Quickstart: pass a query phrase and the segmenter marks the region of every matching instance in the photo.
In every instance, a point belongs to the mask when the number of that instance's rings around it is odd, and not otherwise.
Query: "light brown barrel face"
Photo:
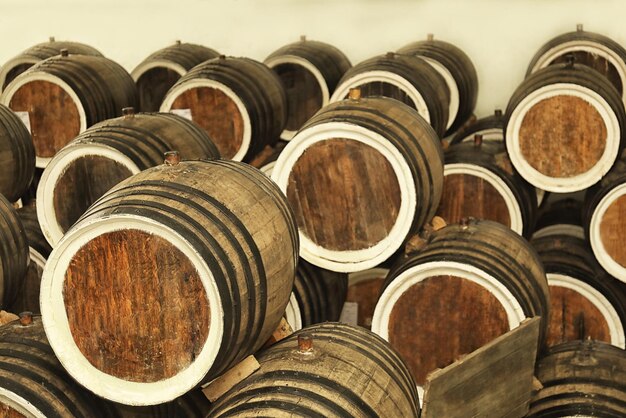
[[[569,56],[573,56],[575,63],[582,64],[592,68],[605,76],[615,87],[621,95],[623,92],[623,84],[617,68],[605,58],[597,54],[585,51],[571,51],[566,54],[560,56],[551,61],[549,65],[558,64],[564,64],[568,62]]]
[[[230,159],[242,148],[244,129],[244,123],[243,118],[235,102],[221,90],[208,87],[198,87],[186,90],[174,100],[171,109],[190,109],[193,120],[203,128],[214,142],[223,158]]]
[[[25,416],[9,406],[4,404],[0,404],[0,417],[7,418],[26,418]]]
[[[294,211],[300,231],[318,245],[330,250],[340,251],[365,249],[373,246],[388,236],[398,216],[401,200],[400,190],[397,178],[389,161],[374,148],[357,141],[343,138],[334,138],[313,144],[300,157],[292,169],[287,188],[287,197]]]
[[[607,137],[607,128],[601,116],[594,106],[581,98],[569,95],[558,95],[538,101],[525,115],[518,133],[521,153],[524,159],[534,168],[541,173],[549,177],[564,178],[571,177],[585,173],[597,164],[605,150]]]
[[[463,218],[472,217],[478,219],[485,219],[495,221],[509,227],[511,226],[511,218],[504,198],[497,189],[487,181],[477,176],[469,174],[449,174],[444,177],[444,184],[442,198],[437,214],[449,223],[459,223]]]
[[[358,86],[361,91],[361,97],[370,97],[381,96],[391,98],[399,101],[415,109],[416,109],[416,105],[406,92],[398,87],[390,83],[379,81],[373,81]],[[349,97],[346,94],[346,99]]]
[[[548,346],[556,345],[567,341],[582,340],[589,338],[610,343],[611,337],[608,325],[606,319],[594,304],[582,295],[574,290],[559,286],[550,286],[551,316],[548,329],[547,342]]]
[[[68,230],[89,207],[93,203],[112,187],[133,174],[127,167],[109,158],[94,155],[90,155],[72,161],[67,167],[56,183],[53,201],[55,214],[58,223],[64,231]]]
[[[288,118],[285,130],[296,131],[323,106],[323,97],[321,88],[313,73],[304,67],[300,65],[288,63],[276,65],[273,69],[278,75],[282,81],[287,95],[288,105]]]
[[[347,301],[358,303],[358,308],[357,321],[358,325],[368,328],[371,327],[373,315],[385,277],[383,274],[381,277],[362,281],[349,286],[348,289]]]
[[[426,279],[410,288],[397,300],[392,309],[389,324],[389,340],[393,347],[398,351],[412,373],[418,385],[424,385],[428,372],[447,366],[457,360],[461,355],[470,353],[508,331],[509,327],[506,311],[494,295],[481,286],[463,278],[452,276],[434,276]]]
[[[164,67],[156,67],[147,71],[140,76],[136,82],[139,96],[140,108],[142,112],[158,112],[161,104],[168,90],[180,79],[181,75],[175,71]]]
[[[30,117],[31,130],[36,156],[44,158],[50,158],[59,150],[80,133],[80,117],[77,105],[67,92],[58,85],[48,81],[36,80],[25,84],[16,91],[11,99],[9,106],[13,111],[23,111],[28,112]]]
[[[600,223],[600,236],[604,249],[609,256],[622,267],[626,268],[626,247],[624,244],[624,239],[626,232],[626,194],[612,202],[606,211]]]
[[[75,254],[65,275],[64,290],[64,302],[73,339],[87,360],[99,370],[119,378],[137,382],[154,382],[171,377],[188,367],[196,358],[205,344],[209,329],[210,311],[204,288],[196,270],[186,256],[163,238],[135,229],[125,229],[103,234],[90,241]]]

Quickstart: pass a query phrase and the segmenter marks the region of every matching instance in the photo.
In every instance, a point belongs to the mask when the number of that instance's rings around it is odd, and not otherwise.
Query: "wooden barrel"
[[[164,153],[168,151],[177,151],[182,159],[187,160],[219,158],[219,152],[204,130],[194,123],[180,116],[167,113],[145,113],[135,114],[128,108],[125,116],[104,121],[91,127],[77,137],[54,156],[44,171],[37,191],[39,206],[37,207],[39,219],[44,235],[54,247],[65,233],[91,205],[106,192],[121,181],[143,170],[163,163]]]
[[[584,31],[582,25],[578,23],[576,31],[563,34],[552,39],[542,46],[533,57],[528,67],[527,77],[535,72],[548,66],[567,62],[570,57],[574,57],[576,62],[590,67],[604,75],[620,94],[622,100],[626,105],[626,50],[617,42],[601,34]]]
[[[111,404],[102,400],[83,388],[67,375],[58,361],[49,345],[45,335],[40,316],[30,317],[25,314],[22,318],[0,327],[0,416],[14,418],[65,417],[92,418],[104,417],[111,418],[119,416]]]
[[[519,234],[529,238],[533,230],[537,207],[535,189],[526,182],[512,167],[503,143],[490,141],[483,142],[482,137],[477,136],[474,143],[462,143],[449,147],[445,152],[444,181],[443,192],[437,215],[443,218],[449,223],[458,223],[464,218],[471,217],[496,221],[510,228]]]
[[[567,235],[585,240],[585,234],[582,221],[582,202],[575,198],[570,197],[559,200],[548,199],[545,204],[539,210],[533,238],[539,238],[551,235]]]
[[[430,33],[426,40],[411,43],[398,50],[397,54],[405,54],[419,57],[425,60],[444,78],[450,92],[447,132],[452,133],[461,127],[472,115],[476,105],[478,93],[478,77],[474,66],[471,60],[464,51],[452,44],[441,40],[435,40]]]
[[[395,100],[387,98],[359,98],[357,90],[352,90],[353,97],[348,100],[332,103],[312,117],[285,148],[277,160],[272,176],[288,199],[295,213],[298,224],[301,244],[300,256],[311,263],[326,269],[342,272],[358,271],[374,267],[389,258],[402,244],[411,231],[415,232],[434,215],[440,199],[443,180],[443,163],[441,146],[434,131],[415,110]]]
[[[504,141],[504,120],[502,110],[496,109],[493,115],[478,119],[473,123],[467,125],[456,132],[450,141],[450,145],[454,145],[463,142],[473,142],[476,135],[482,135],[483,141]]]
[[[283,82],[288,100],[288,113],[285,128],[281,134],[281,139],[289,141],[302,126],[309,119],[321,108],[329,103],[330,98],[343,74],[351,68],[351,63],[344,53],[330,44],[309,40],[302,36],[299,42],[289,44],[276,50],[265,59],[265,64],[274,70]]]
[[[450,93],[444,78],[430,65],[424,59],[413,56],[396,54],[391,52],[384,55],[374,57],[358,64],[347,71],[339,82],[330,100],[334,102],[347,98],[350,88],[360,88],[363,97],[378,96],[383,96],[395,99],[414,108],[435,130],[441,138],[445,133],[449,117],[448,112],[450,97]]]
[[[37,63],[46,59],[60,54],[63,49],[67,50],[70,54],[74,54],[98,56],[103,56],[100,52],[91,46],[76,42],[64,41],[57,41],[54,37],[50,37],[49,42],[42,43],[32,46],[8,61],[0,68],[0,92],[19,75]]]
[[[626,351],[602,342],[589,340],[568,342],[554,347],[537,363],[536,376],[543,386],[532,398],[527,418],[572,417],[589,417],[620,418],[626,416],[626,390],[623,385],[626,380]]]
[[[164,404],[152,406],[130,406],[116,403],[112,404],[121,418],[205,418],[210,408],[210,403],[201,390],[194,390],[170,402]]]
[[[625,349],[626,309],[626,285],[605,274],[595,260],[587,243],[582,239],[566,235],[549,235],[542,238],[534,238],[531,243],[538,253],[546,272],[551,298],[551,316],[548,329],[547,342],[549,346],[573,340],[583,340],[589,338],[610,343]]]
[[[18,116],[13,113],[7,106],[0,105],[0,149],[3,151],[0,154],[0,193],[4,195],[9,201],[14,202],[21,198],[26,192],[33,179],[35,167],[35,154],[32,140],[30,134]]]
[[[384,340],[364,329],[343,324],[327,323],[307,328],[277,343],[257,356],[261,368],[214,403],[208,417],[263,416],[280,418],[296,416],[319,417],[419,417],[420,409],[415,384],[403,362]]]
[[[506,114],[505,129],[505,141],[513,165],[525,179],[536,187],[547,191],[563,193],[584,190],[599,181],[611,168],[623,147],[622,141],[626,119],[620,96],[613,86],[595,70],[583,65],[569,63],[550,66],[531,75],[517,88],[509,102]]]
[[[300,259],[298,263],[298,267],[296,272],[293,291],[286,309],[286,318],[292,329],[296,330],[316,324],[329,321],[338,321],[346,298],[348,282],[347,275],[326,270],[319,268]]]
[[[163,101],[160,110],[166,112],[176,109],[189,109],[193,120],[205,129],[214,142],[224,158],[240,161],[252,159],[267,145],[274,145],[284,128],[287,117],[287,98],[282,83],[276,74],[265,65],[252,59],[220,56],[219,58],[207,61],[195,67],[179,80],[169,91]]]
[[[368,329],[371,328],[374,310],[382,289],[385,280],[390,270],[386,268],[378,267],[362,271],[350,273],[348,277],[348,289],[346,301],[357,304],[357,324]]]
[[[272,146],[273,147],[268,146],[260,153],[251,160],[249,164],[256,168],[257,168],[269,177],[271,177],[276,161],[286,146],[287,142],[283,141],[278,141],[276,145]]]
[[[295,221],[284,197],[274,183],[259,171],[243,163],[219,160],[167,164],[146,170],[120,183],[97,201],[66,234],[50,255],[42,278],[41,307],[45,329],[53,349],[70,375],[98,395],[124,404],[149,405],[170,401],[201,383],[212,379],[261,347],[278,326],[290,296],[297,262],[298,239]]]
[[[24,228],[28,245],[30,262],[27,272],[20,282],[16,299],[6,309],[11,312],[20,312],[29,311],[35,313],[40,313],[39,303],[40,283],[44,267],[51,250],[50,246],[43,235],[38,222],[37,215],[36,203],[34,200],[16,211],[19,218]]]
[[[30,185],[22,195],[20,200],[24,206],[27,206],[28,204],[36,199],[36,190],[38,186],[41,176],[43,172],[43,169],[35,167],[34,174],[33,178]]]
[[[176,82],[192,68],[201,63],[219,56],[218,52],[204,46],[177,41],[174,45],[156,51],[143,60],[130,74],[136,82],[139,99],[139,109],[143,112],[157,112],[167,92]]]
[[[541,316],[540,342],[545,340],[549,311],[549,292],[544,270],[535,251],[524,239],[509,229],[492,221],[468,220],[461,224],[448,226],[433,233],[422,250],[410,255],[390,271],[373,316],[372,331],[389,341],[406,362],[418,385],[423,386],[428,373],[437,368],[442,368],[457,360],[460,355],[468,354],[517,326],[527,317]]]
[[[34,143],[37,166],[43,168],[58,151],[80,133],[97,122],[121,115],[122,108],[137,106],[136,88],[130,75],[118,64],[104,57],[83,55],[69,55],[65,49],[61,55],[49,58],[37,64],[26,71],[8,85],[0,97],[0,103],[9,106],[13,111],[29,113],[32,138]]]
[[[585,234],[596,258],[602,267],[613,276],[626,283],[626,249],[623,244],[623,233],[626,229],[626,154],[616,163],[614,167],[600,183],[587,191],[582,212],[582,222],[585,229]]]
[[[5,197],[0,194],[0,304],[0,308],[4,308],[11,305],[15,301],[18,291],[21,286],[21,282],[27,271],[30,262],[29,257],[29,248],[23,226],[13,206]]]

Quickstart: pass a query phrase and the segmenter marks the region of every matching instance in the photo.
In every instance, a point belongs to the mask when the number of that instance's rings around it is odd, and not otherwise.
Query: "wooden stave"
[[[537,251],[547,274],[555,273],[565,275],[582,282],[592,287],[604,297],[614,309],[622,325],[621,334],[626,333],[626,286],[605,273],[595,259],[587,242],[582,239],[569,235],[562,235],[556,234],[533,239],[529,242]],[[623,341],[615,344],[623,348]]]
[[[246,299],[233,296],[237,289],[250,285],[251,278],[235,277],[236,282],[227,283],[227,275],[230,270],[224,263],[232,261],[216,259],[212,266],[212,273],[218,277],[217,285],[221,294],[222,306],[225,312],[222,345],[209,370],[202,370],[204,383],[215,377],[248,355],[260,348],[275,329],[284,311],[284,307],[267,305],[267,310],[257,304],[253,312],[248,312],[248,321],[244,320],[245,316],[244,307]],[[268,199],[273,199],[276,204],[275,212],[284,217],[289,231],[291,247],[288,252],[294,255],[293,272],[296,267],[298,239],[291,212],[282,195],[275,185],[261,173],[245,164],[222,160],[204,162],[184,163],[179,164],[179,173],[184,169],[184,178],[193,183],[193,176],[188,173],[194,171],[189,164],[211,164],[219,170],[224,170],[229,176],[256,182]],[[81,223],[88,225],[94,217],[106,218],[113,213],[129,212],[137,214],[141,212],[129,205],[138,204],[133,202],[133,178],[121,183],[94,204],[68,234],[80,227]],[[279,293],[285,292],[285,306],[289,296],[285,289],[291,289],[289,275],[280,276],[285,283],[278,283],[279,280],[267,280],[267,295],[274,294],[280,289]],[[140,393],[139,400],[134,399],[132,404],[147,405],[168,401],[172,399],[156,399],[145,400],[145,393]],[[143,172],[136,176],[144,179],[155,173],[173,168],[161,166]],[[210,233],[205,231],[199,234],[197,245],[208,245],[205,241]],[[213,252],[220,253],[221,249],[212,250],[206,247],[200,252],[209,259],[213,257]],[[136,185],[145,191],[151,181],[141,180]],[[129,403],[128,396],[117,395],[115,401]],[[143,199],[140,195],[134,194],[140,196],[139,203],[148,206],[150,195]],[[248,322],[248,328],[240,332],[240,323]],[[153,182],[152,187],[161,187],[167,182]],[[45,311],[46,302],[42,296],[42,311]],[[260,274],[263,269],[263,265],[256,267]],[[259,315],[268,315],[264,318],[258,319]],[[160,210],[169,210],[166,205]],[[55,346],[54,341],[51,337],[53,349]],[[229,225],[218,226],[223,229]],[[60,346],[64,345],[63,341],[59,341]],[[164,218],[160,222],[169,222]],[[267,251],[261,257],[268,256]],[[262,289],[256,292],[265,293]],[[249,302],[247,308],[251,310]],[[223,218],[230,215],[226,213]],[[114,397],[106,394],[108,398]],[[72,370],[67,371],[72,374]]]
[[[242,415],[258,406],[262,408],[267,407],[267,416],[284,417],[291,413],[289,400],[312,400],[310,405],[318,411],[311,412],[333,417],[346,416],[345,408],[349,410],[352,402],[352,416],[419,416],[420,410],[416,387],[405,365],[389,344],[374,334],[361,328],[338,323],[327,323],[316,325],[300,331],[258,354],[261,369],[238,385],[214,403],[208,417],[237,416],[237,408],[241,408]],[[343,367],[353,369],[354,377],[373,369],[379,369],[378,373],[372,372],[368,380],[380,381],[375,376],[390,376],[389,383],[384,385],[388,396],[398,409],[393,411],[384,409],[389,406],[387,399],[373,402],[369,396],[357,395],[352,392],[359,379],[344,382],[329,366],[334,359],[344,363]],[[313,352],[320,349],[322,353],[317,360],[314,353],[311,360],[298,353],[297,336],[310,336],[313,341]],[[276,386],[297,386],[292,398],[288,393],[284,398],[287,402],[280,404],[281,392],[278,388],[272,389],[273,376],[293,382]],[[321,366],[312,377],[309,370],[318,362]],[[246,399],[253,396],[257,404],[250,405]]]
[[[450,145],[454,145],[466,141],[473,141],[474,135],[477,134],[482,134],[483,131],[500,131],[501,134],[499,140],[503,141],[504,137],[504,129],[503,114],[495,114],[480,119],[464,128],[463,127],[456,132],[450,141]],[[483,138],[483,140],[492,140],[487,138]]]
[[[397,51],[400,54],[407,54],[419,56],[424,56],[435,60],[441,63],[452,75],[459,89],[460,99],[460,104],[457,115],[446,133],[452,133],[461,127],[471,116],[476,106],[478,94],[478,77],[474,66],[470,58],[465,52],[453,44],[440,40],[425,40],[411,43],[401,48]]]
[[[5,307],[13,303],[17,297],[17,293],[30,262],[28,246],[27,240],[22,223],[11,203],[7,201],[5,197],[0,194],[0,256],[2,263],[0,272],[2,279],[2,289],[0,301],[0,306]]]
[[[97,56],[103,56],[100,51],[88,45],[76,42],[66,41],[58,41],[52,40],[49,42],[37,44],[27,49],[4,64],[0,70],[0,93],[16,77],[24,71],[21,71],[16,74],[8,74],[20,65],[25,65],[32,66],[38,62],[60,54],[62,49],[67,49],[70,54],[90,55]]]
[[[249,58],[221,57],[206,61],[194,67],[177,82],[167,93],[164,102],[180,88],[184,87],[185,83],[199,79],[205,79],[217,81],[229,87],[242,101],[251,120],[250,146],[242,160],[246,161],[254,157],[267,145],[273,146],[279,137],[286,123],[287,111],[286,107],[287,99],[282,83],[276,74],[265,65]],[[161,107],[160,112],[170,111],[170,107],[164,103]]]
[[[83,157],[98,155],[97,148],[104,156],[105,152],[117,155],[121,163],[126,166],[126,158],[132,163],[126,167],[130,172],[135,173],[162,164],[165,152],[174,150],[179,152],[180,157],[187,160],[220,158],[219,152],[204,130],[192,122],[180,116],[167,113],[140,113],[107,120],[94,125],[75,138],[52,158],[42,177],[37,193],[41,204],[38,210],[39,223],[43,226],[45,238],[54,246],[67,230],[60,225],[53,202],[58,194],[57,188],[60,177],[68,166]],[[81,154],[84,147],[90,150],[88,154]],[[75,159],[67,160],[72,154],[79,156]],[[116,183],[109,181],[109,186],[113,187]]]
[[[511,191],[520,207],[521,216],[523,223],[523,227],[522,231],[516,231],[528,239],[534,229],[537,216],[537,197],[534,188],[523,179],[513,168],[511,173],[507,171],[506,163],[500,163],[498,159],[500,155],[506,155],[506,151],[503,144],[498,142],[484,142],[479,146],[469,143],[460,143],[447,149],[444,154],[446,164],[465,163],[474,165],[485,168],[499,177]],[[455,223],[461,220],[454,220],[449,223]]]
[[[28,189],[34,177],[35,165],[35,152],[31,136],[19,117],[12,112],[7,106],[0,105],[0,149],[10,153],[9,158],[3,159],[0,163],[0,169],[2,172],[2,180],[0,183],[0,193],[4,195],[9,201],[14,202],[18,200]]]
[[[626,145],[626,140],[625,136],[626,128],[626,115],[623,104],[614,87],[603,77],[596,71],[583,65],[576,65],[563,64],[561,65],[553,65],[536,72],[532,74],[521,83],[516,89],[512,95],[507,106],[504,118],[505,143],[507,147],[508,153],[513,152],[509,148],[508,140],[506,140],[507,130],[511,114],[524,98],[532,92],[541,88],[552,84],[565,83],[576,84],[592,90],[600,95],[606,101],[613,111],[619,124],[620,137],[619,140],[619,151],[623,150]],[[579,188],[571,191],[581,190]]]
[[[531,399],[528,417],[587,416],[610,418],[622,417],[626,411],[625,407],[626,395],[623,384],[626,379],[623,372],[626,371],[624,350],[602,342],[589,340],[587,341],[573,341],[553,347],[539,360],[536,369],[536,375],[543,386]]]
[[[396,74],[409,81],[420,93],[424,99],[428,108],[430,116],[430,124],[441,138],[445,134],[448,116],[449,91],[444,78],[425,61],[419,57],[390,53],[385,55],[377,56],[361,62],[348,70],[339,82],[336,91],[353,77],[363,72],[380,70]],[[335,101],[332,97],[330,101]],[[336,98],[340,100],[344,98]]]

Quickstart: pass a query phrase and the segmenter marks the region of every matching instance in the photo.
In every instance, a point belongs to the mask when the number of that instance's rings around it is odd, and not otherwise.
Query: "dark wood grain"
[[[370,280],[366,280],[353,284],[348,287],[348,292],[347,301],[357,303],[358,305],[358,312],[357,321],[358,325],[362,326],[369,329],[371,327],[373,314],[383,285],[385,276],[381,274],[381,277],[374,278]]]
[[[520,148],[523,158],[534,168],[546,176],[563,178],[575,176],[586,172],[596,165],[603,153],[606,145],[607,128],[599,113],[591,104],[580,98],[567,95],[562,95],[545,99],[534,105],[525,115],[519,131],[519,138]]]
[[[272,68],[278,75],[282,81],[287,95],[288,107],[287,105],[288,113],[287,123],[285,129],[289,130],[296,131],[312,116],[322,107],[323,103],[322,91],[318,81],[312,73],[301,65],[285,63],[276,66]]]
[[[298,160],[290,173],[287,196],[296,215],[298,225],[302,232],[314,242],[325,248],[335,250],[357,250],[371,247],[386,237],[397,219],[401,197],[398,181],[389,162],[374,148],[357,141],[339,138],[333,138],[315,144],[308,148]]]
[[[101,235],[88,243],[75,255],[67,271],[64,286],[64,300],[73,338],[79,348],[91,364],[104,372],[120,378],[141,382],[154,382],[168,378],[189,367],[204,345],[208,334],[210,317],[208,300],[198,274],[188,258],[164,239],[138,230],[127,229]],[[100,279],[105,274],[109,279],[105,281]]]
[[[157,67],[147,71],[140,76],[136,83],[139,97],[139,108],[144,112],[154,112],[158,111],[163,100],[168,90],[177,82],[181,75],[175,71],[164,67]]]
[[[394,85],[386,82],[375,81],[360,85],[361,93],[362,97],[369,97],[382,96],[392,98],[401,102],[415,109],[416,109],[416,105],[413,101],[407,94],[405,91]]]
[[[214,142],[223,158],[232,158],[242,146],[244,125],[242,116],[235,102],[224,93],[218,89],[206,87],[199,87],[187,90],[176,98],[171,107],[173,109],[190,109],[193,120],[203,128]]]
[[[428,373],[436,369],[445,367],[457,360],[459,356],[470,353],[508,331],[509,327],[507,315],[503,307],[493,294],[481,286],[466,279],[453,276],[435,276],[427,279],[409,288],[394,305],[389,322],[389,340],[393,347],[399,352],[411,371],[418,385],[424,385]]]
[[[602,56],[586,51],[570,51],[565,54],[559,56],[551,61],[548,65],[559,64],[566,64],[571,56],[576,63],[585,65],[594,69],[606,77],[621,95],[623,92],[623,86],[621,78],[618,71],[615,66]]]
[[[624,244],[624,237],[626,233],[626,196],[620,196],[609,206],[601,220],[600,225],[600,237],[606,253],[616,262],[622,267],[626,267],[626,247]]]
[[[26,418],[25,416],[18,412],[14,409],[6,405],[0,405],[0,417],[7,418]]]

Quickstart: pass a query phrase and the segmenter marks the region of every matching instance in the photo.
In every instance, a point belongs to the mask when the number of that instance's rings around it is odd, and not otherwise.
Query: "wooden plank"
[[[250,355],[220,376],[208,383],[208,384],[201,389],[210,402],[214,402],[240,382],[251,375],[261,367],[253,355]]]
[[[264,349],[278,342],[292,334],[293,330],[290,325],[284,317],[282,317],[278,326],[266,343],[265,342]]]
[[[423,405],[422,418],[493,417],[522,418],[527,412],[531,394],[538,341],[540,318],[536,317],[523,321],[519,327],[507,333],[445,368],[433,372],[427,378]]]

